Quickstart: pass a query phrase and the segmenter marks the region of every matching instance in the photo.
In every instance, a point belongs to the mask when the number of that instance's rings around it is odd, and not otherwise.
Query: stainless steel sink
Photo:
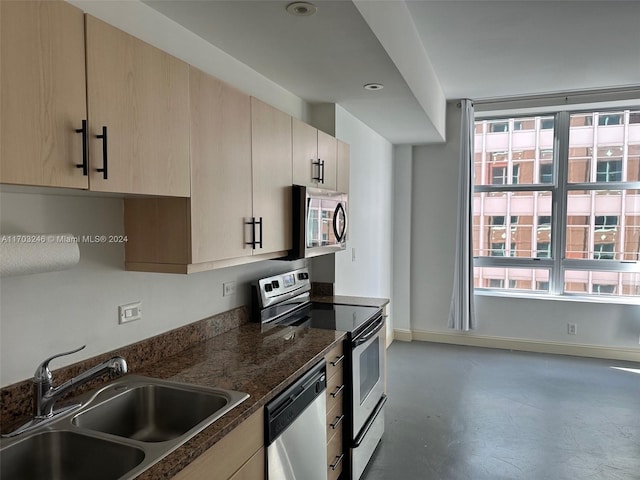
[[[0,446],[0,479],[5,480],[15,479],[60,480],[90,479],[101,480],[132,479],[176,449],[249,397],[246,393],[222,389],[205,387],[133,375],[127,375],[96,391],[79,398],[82,404],[81,408],[59,416],[26,433],[1,441]]]
[[[178,438],[205,420],[213,421],[223,413],[223,409],[232,402],[228,392],[203,391],[183,386],[150,384],[129,387],[125,385],[113,387],[115,396],[75,416],[72,421],[75,426],[144,442],[162,442]]]
[[[68,431],[49,431],[29,436],[0,451],[0,478],[7,480],[47,479],[56,480],[84,480],[88,479],[99,480],[117,479],[143,462],[145,455],[142,449],[132,446],[105,440]]]

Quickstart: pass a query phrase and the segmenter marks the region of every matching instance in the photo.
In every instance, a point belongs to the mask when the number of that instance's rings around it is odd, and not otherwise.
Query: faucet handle
[[[60,353],[52,356],[44,360],[38,367],[35,372],[34,377],[34,382],[52,382],[52,375],[49,369],[49,364],[53,359],[64,356],[76,353],[80,351],[86,347],[86,344],[80,347],[71,351]]]

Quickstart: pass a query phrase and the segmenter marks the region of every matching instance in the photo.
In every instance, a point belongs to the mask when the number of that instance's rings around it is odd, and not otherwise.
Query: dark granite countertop
[[[249,323],[221,334],[164,359],[157,363],[132,373],[183,382],[242,391],[250,394],[249,398],[137,478],[146,480],[170,478],[204,452],[285,388],[299,376],[323,358],[334,345],[344,337],[344,332],[307,328],[275,327],[264,333],[260,331],[260,325]]]

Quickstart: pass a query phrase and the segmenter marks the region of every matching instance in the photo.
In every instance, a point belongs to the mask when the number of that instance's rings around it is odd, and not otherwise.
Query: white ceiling
[[[284,10],[289,1],[273,0],[144,0],[147,4],[308,102],[336,102],[393,143],[427,143],[442,140],[438,130],[439,121],[425,104],[415,73],[433,68],[446,99],[470,98],[483,99],[640,85],[640,1],[561,1],[505,0],[500,1],[360,0],[355,4],[348,0],[314,0],[319,12],[309,17],[292,17]],[[375,24],[370,13],[377,8],[383,21],[390,9],[409,12],[403,29],[416,31],[415,43],[404,49],[390,48],[389,39],[383,37],[384,24]],[[370,82],[384,83],[385,89],[375,92],[366,91],[361,86]]]

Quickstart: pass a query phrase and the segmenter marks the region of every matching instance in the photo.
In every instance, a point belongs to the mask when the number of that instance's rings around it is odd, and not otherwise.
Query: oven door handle
[[[356,448],[360,446],[360,445],[371,428],[378,415],[381,411],[385,404],[387,400],[387,395],[383,394],[375,409],[370,416],[358,435],[353,442],[352,448]]]
[[[365,343],[379,332],[382,328],[384,324],[384,317],[381,317],[375,321],[372,325],[353,341],[353,348]]]

